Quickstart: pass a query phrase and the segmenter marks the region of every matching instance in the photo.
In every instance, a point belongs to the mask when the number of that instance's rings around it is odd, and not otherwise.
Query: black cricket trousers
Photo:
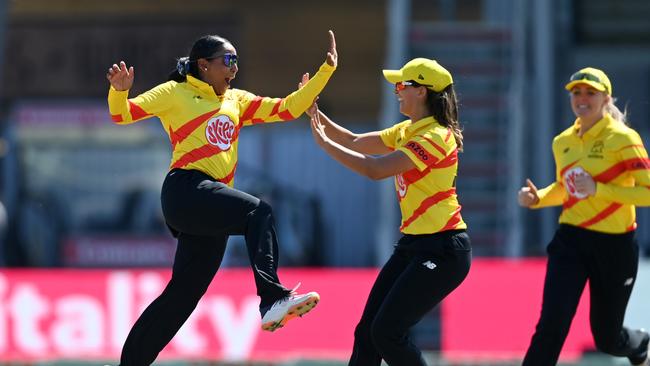
[[[596,346],[600,351],[616,356],[632,356],[642,354],[648,345],[642,346],[644,333],[623,327],[625,312],[636,278],[638,265],[638,247],[635,237],[635,232],[620,234],[606,234],[569,225],[561,224],[547,248],[548,258],[541,315],[523,363],[524,366],[542,365],[547,366],[556,364],[587,281],[589,281],[590,301],[590,325]]]
[[[380,366],[382,358],[390,366],[411,366],[426,365],[419,349],[410,339],[408,331],[460,284],[469,272],[471,261],[471,247],[469,237],[464,230],[456,230],[424,235],[404,235],[399,241],[394,252],[380,272],[371,290],[361,318],[355,330],[354,345],[349,365],[360,366]]]
[[[146,308],[132,328],[123,347],[120,366],[149,366],[169,342],[194,310],[218,270],[224,256],[228,235],[244,235],[257,289],[257,294],[261,299],[260,308],[268,307],[291,292],[281,285],[277,275],[278,247],[274,220],[271,208],[268,204],[244,192],[232,188],[199,171],[175,169],[168,173],[162,187],[161,198],[163,213],[168,225],[178,240],[171,278],[161,295]]]

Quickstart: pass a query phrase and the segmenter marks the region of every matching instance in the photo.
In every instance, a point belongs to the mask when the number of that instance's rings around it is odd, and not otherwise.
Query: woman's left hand
[[[574,182],[576,189],[576,191],[582,195],[593,196],[596,192],[596,183],[591,176],[587,173],[583,173],[576,176]]]
[[[316,102],[310,107],[311,117],[311,126],[312,134],[315,140],[318,145],[323,146],[329,139],[325,132],[325,126],[321,123]]]
[[[329,30],[330,46],[327,55],[326,61],[328,65],[335,67],[337,67],[338,61],[338,55],[336,47],[336,43],[334,33],[332,30]]]

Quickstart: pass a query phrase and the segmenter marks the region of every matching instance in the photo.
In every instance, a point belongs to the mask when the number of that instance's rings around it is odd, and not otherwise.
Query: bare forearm
[[[319,114],[321,123],[325,125],[327,129],[327,134],[329,138],[338,144],[349,149],[350,149],[357,135],[332,121],[329,117],[319,110],[318,112]]]
[[[322,148],[333,158],[340,163],[359,174],[374,180],[377,180],[385,178],[389,176],[382,172],[375,157],[359,153],[333,141],[327,141],[322,143]]]

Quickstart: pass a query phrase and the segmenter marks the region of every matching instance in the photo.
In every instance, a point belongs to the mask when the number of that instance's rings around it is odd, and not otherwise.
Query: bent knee
[[[272,207],[266,202],[260,199],[259,203],[255,209],[252,214],[255,216],[263,216],[272,215]]]

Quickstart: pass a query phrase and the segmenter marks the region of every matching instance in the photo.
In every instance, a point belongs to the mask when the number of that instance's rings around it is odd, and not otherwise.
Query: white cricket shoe
[[[297,286],[292,290],[291,294],[286,297],[276,301],[262,317],[262,328],[263,330],[272,332],[279,328],[283,327],[289,320],[299,316],[301,317],[312,309],[318,304],[320,297],[317,292],[311,292],[304,294],[297,294],[293,291],[299,287]]]

